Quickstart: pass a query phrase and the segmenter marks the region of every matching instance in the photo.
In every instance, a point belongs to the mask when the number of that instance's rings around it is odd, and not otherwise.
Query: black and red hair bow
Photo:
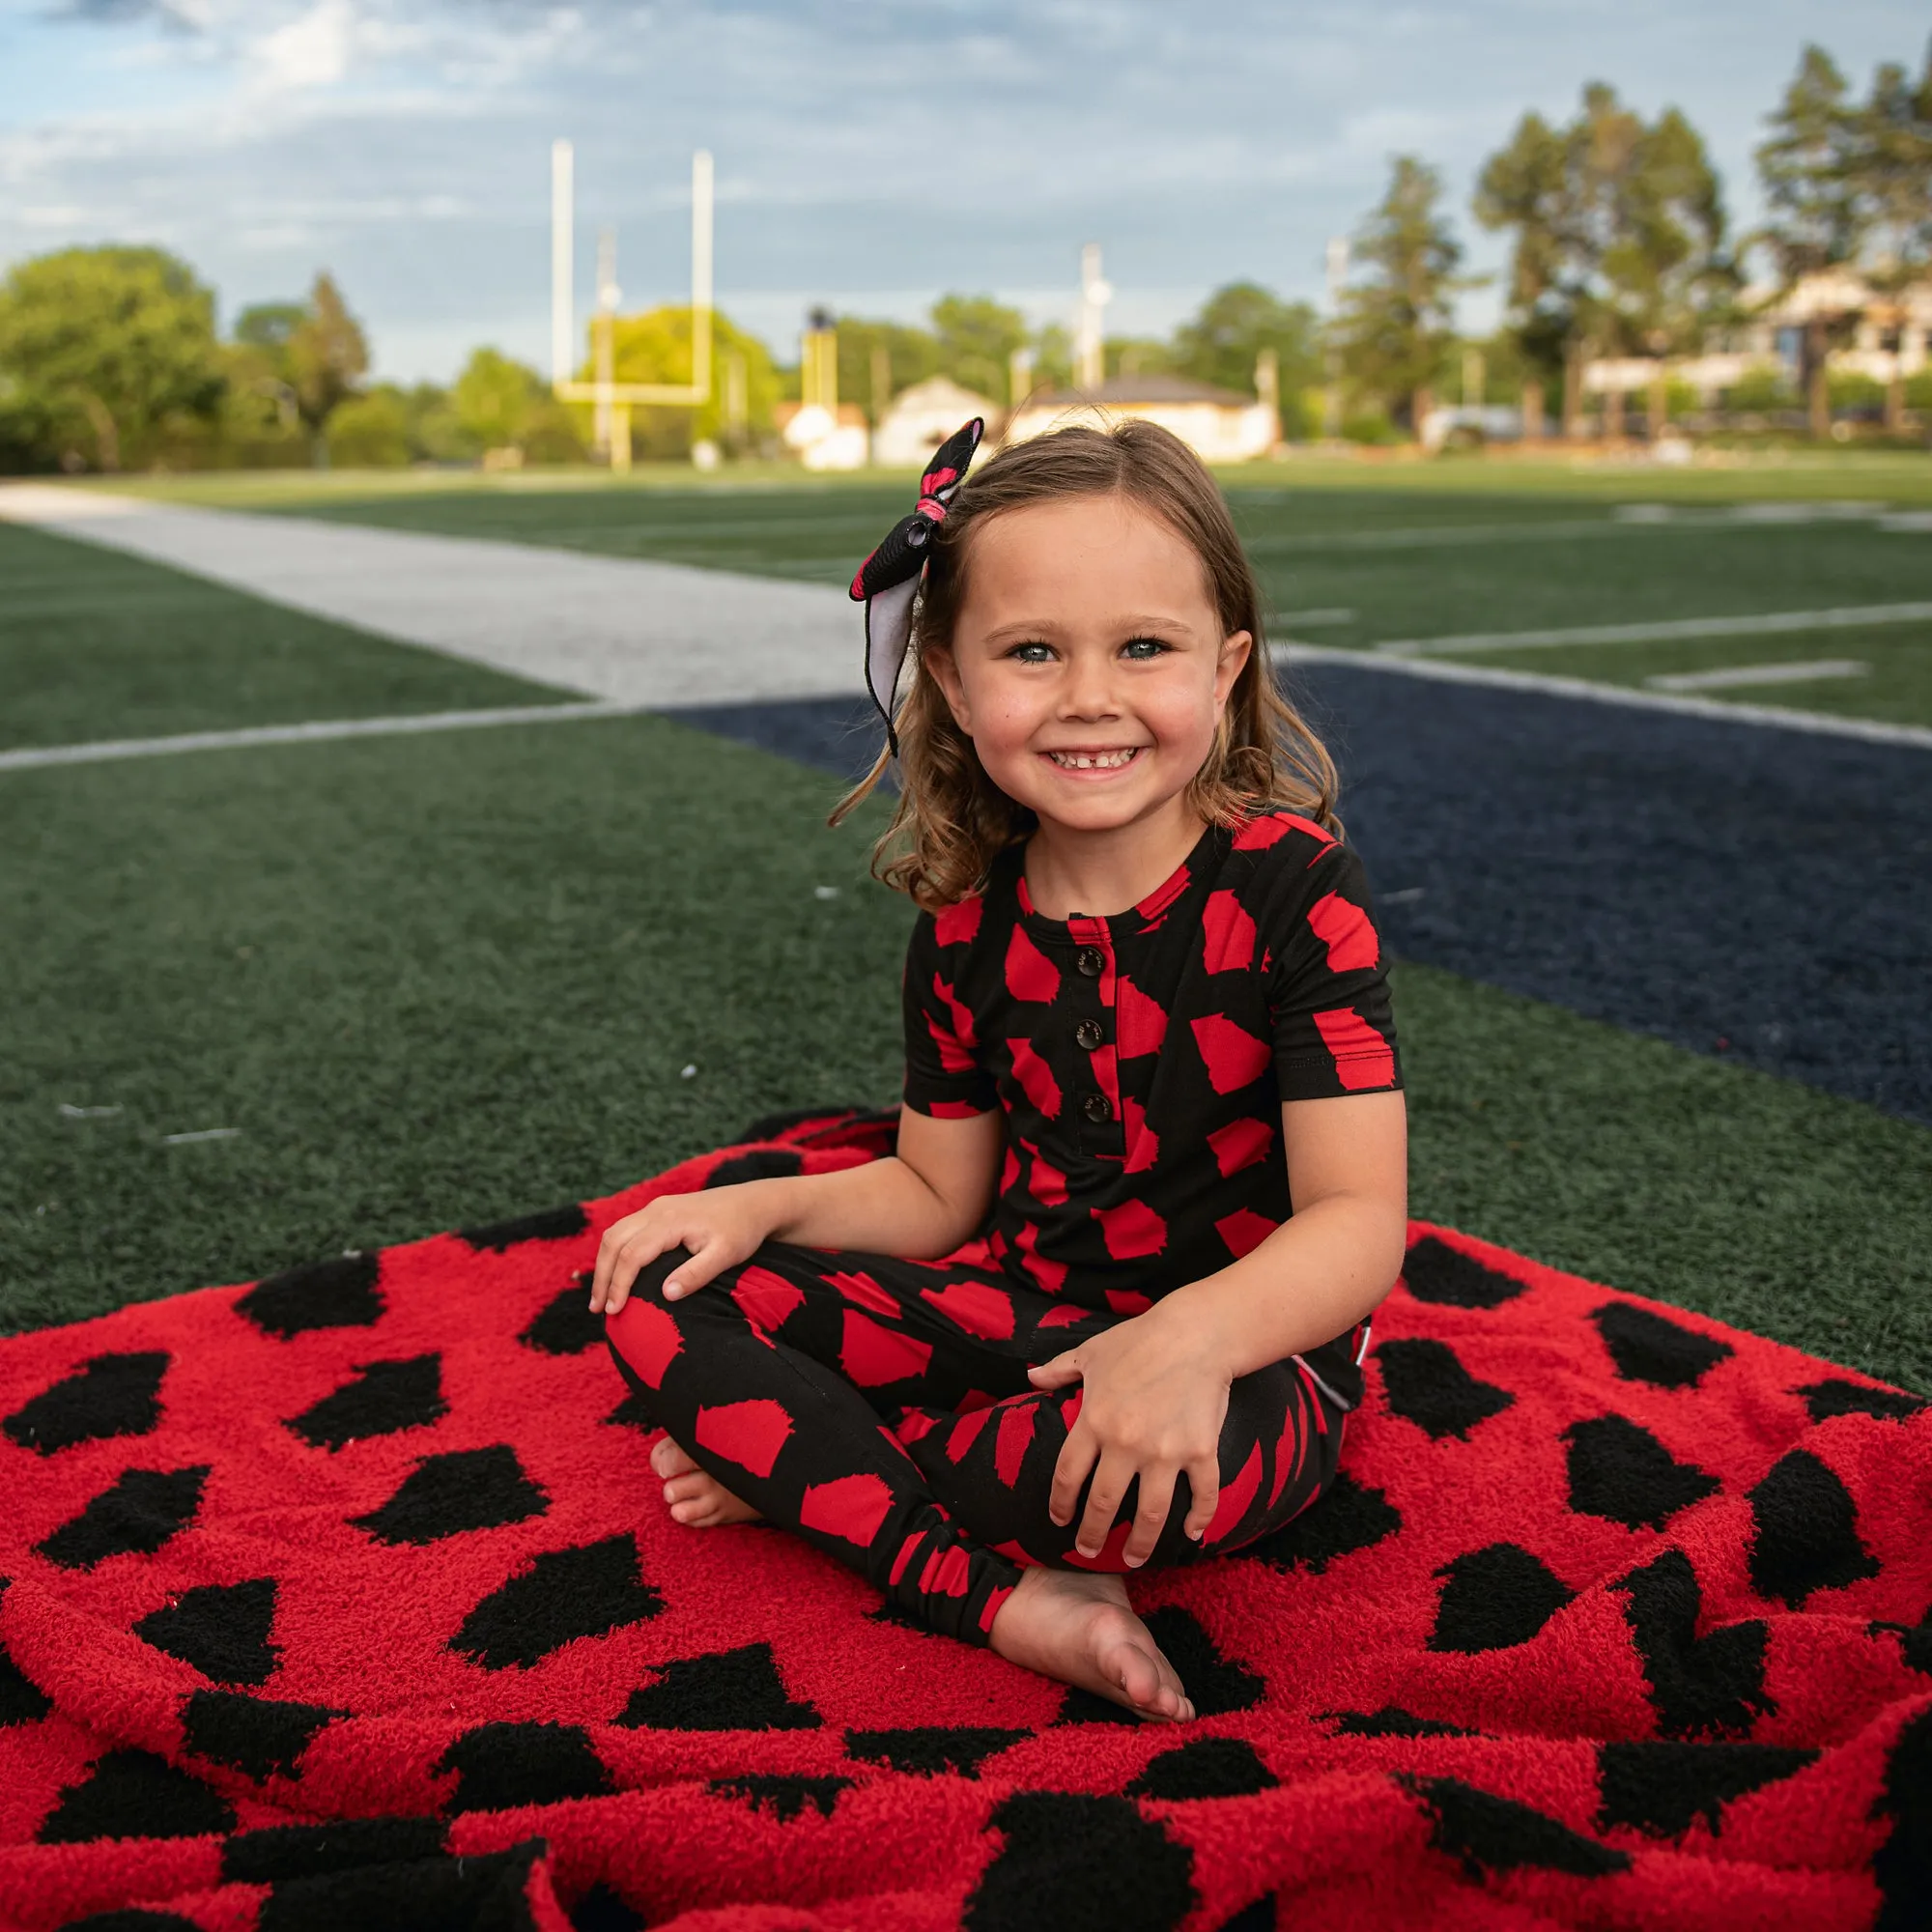
[[[927,559],[931,537],[944,521],[983,433],[983,419],[975,417],[939,446],[921,479],[919,499],[912,513],[901,519],[860,566],[851,583],[849,597],[866,605],[866,673],[868,692],[886,724],[890,752],[895,756],[898,749],[894,720],[895,692],[911,638],[913,605]]]

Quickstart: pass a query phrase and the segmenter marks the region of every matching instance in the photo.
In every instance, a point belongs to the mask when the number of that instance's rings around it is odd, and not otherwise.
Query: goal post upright
[[[691,304],[692,329],[692,372],[688,384],[615,383],[602,365],[590,383],[574,379],[574,147],[568,139],[557,138],[552,146],[552,391],[560,401],[592,403],[611,417],[607,440],[614,467],[628,468],[630,410],[639,404],[699,409],[711,401],[714,383],[714,254],[715,188],[713,156],[707,149],[695,150],[692,162]],[[599,321],[608,333],[615,316],[606,312],[605,291],[611,271],[600,266]]]
[[[572,375],[574,324],[573,283],[574,271],[574,149],[571,140],[558,137],[552,145],[552,379],[554,387],[569,383]]]

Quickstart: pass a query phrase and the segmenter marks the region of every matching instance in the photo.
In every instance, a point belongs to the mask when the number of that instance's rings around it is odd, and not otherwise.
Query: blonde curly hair
[[[982,891],[995,858],[1034,831],[1037,817],[992,782],[923,659],[931,650],[949,650],[966,593],[975,529],[993,517],[1033,505],[1079,497],[1121,497],[1163,520],[1201,558],[1225,635],[1247,631],[1254,643],[1222,712],[1213,747],[1188,786],[1187,801],[1204,821],[1234,825],[1258,805],[1278,803],[1338,834],[1336,768],[1324,746],[1277,687],[1267,660],[1258,586],[1222,495],[1204,464],[1177,436],[1151,422],[1128,418],[1106,432],[1074,425],[1007,447],[968,476],[935,535],[914,614],[910,680],[894,721],[899,743],[899,792],[893,819],[873,850],[872,874],[932,911]],[[830,819],[836,826],[880,784],[892,761],[883,749],[871,769],[839,802]]]

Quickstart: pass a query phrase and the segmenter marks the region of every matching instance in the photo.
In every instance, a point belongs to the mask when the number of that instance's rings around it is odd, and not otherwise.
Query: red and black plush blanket
[[[317,1264],[244,1289],[215,1289],[0,1343],[0,1924],[25,1928],[1106,1928],[1414,1927],[1907,1927],[1932,1923],[1932,1425],[1916,1399],[1782,1348],[1418,1225],[1404,1285],[1378,1317],[1368,1406],[1351,1423],[1340,1487],[1281,1535],[1220,1562],[1137,1583],[1138,1601],[1204,1715],[1188,1728],[1159,1727],[895,1619],[858,1578],[772,1528],[690,1532],[670,1523],[580,1281],[605,1221],[663,1190],[873,1158],[890,1129],[851,1115],[777,1124],[608,1201]]]

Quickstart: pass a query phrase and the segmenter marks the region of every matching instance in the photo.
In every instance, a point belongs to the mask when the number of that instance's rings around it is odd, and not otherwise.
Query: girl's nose
[[[1119,716],[1121,707],[1116,696],[1110,663],[1076,657],[1069,664],[1061,694],[1061,716],[1072,719],[1091,720]]]

